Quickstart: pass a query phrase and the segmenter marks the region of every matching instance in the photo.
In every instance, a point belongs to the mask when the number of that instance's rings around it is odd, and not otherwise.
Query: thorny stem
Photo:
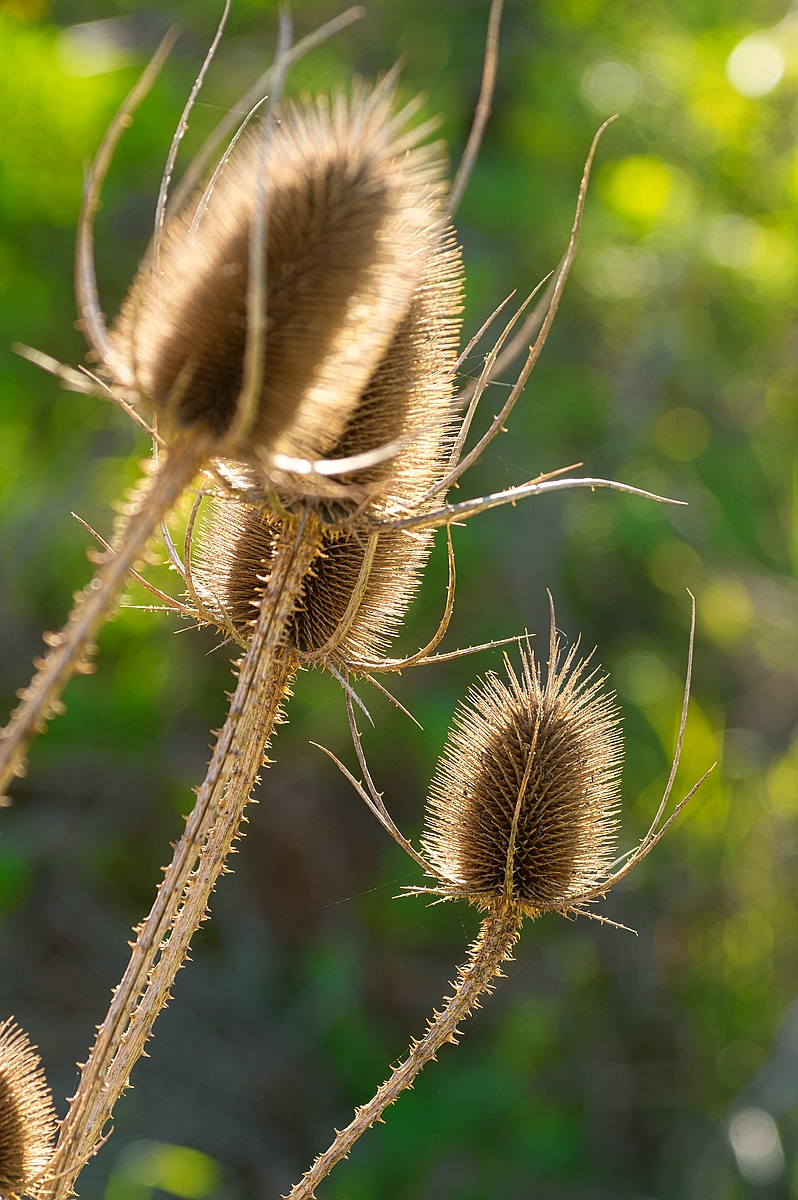
[[[34,660],[37,672],[29,686],[19,693],[22,702],[13,713],[7,727],[0,732],[0,796],[15,776],[24,774],[24,755],[29,743],[50,717],[60,709],[59,698],[71,676],[77,671],[91,669],[85,657],[93,652],[93,637],[111,613],[133,565],[143,554],[146,544],[164,513],[171,509],[200,467],[205,448],[195,441],[174,446],[158,471],[140,493],[124,531],[114,540],[113,549],[93,579],[76,598],[76,603],[64,628],[59,634],[45,636],[51,648],[43,658]]]
[[[176,975],[187,956],[192,935],[206,917],[210,895],[239,831],[243,813],[264,760],[264,753],[298,662],[285,645],[285,628],[294,611],[309,567],[320,547],[320,527],[312,515],[283,534],[261,602],[250,646],[240,665],[239,679],[204,782],[149,914],[139,928],[128,966],[98,1033],[61,1130],[56,1151],[48,1169],[49,1183],[42,1193],[50,1200],[62,1200],[70,1194],[77,1174],[102,1143],[103,1131],[153,1028],[156,1017],[167,1002]]]
[[[407,1056],[367,1104],[356,1110],[354,1119],[345,1129],[339,1132],[331,1146],[319,1156],[300,1182],[292,1188],[285,1200],[312,1200],[317,1186],[340,1160],[347,1157],[356,1141],[379,1119],[387,1107],[396,1101],[403,1090],[411,1087],[416,1076],[446,1042],[456,1043],[460,1034],[459,1025],[479,1004],[480,996],[491,989],[493,981],[500,972],[502,963],[511,958],[513,947],[519,935],[523,912],[517,904],[499,902],[483,922],[479,935],[470,948],[468,962],[459,968],[453,994],[441,1012],[434,1012],[423,1038],[412,1042]]]

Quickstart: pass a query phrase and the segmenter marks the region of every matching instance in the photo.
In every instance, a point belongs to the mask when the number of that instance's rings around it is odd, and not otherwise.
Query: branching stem
[[[49,1169],[50,1184],[42,1193],[50,1200],[66,1200],[82,1167],[102,1144],[103,1131],[151,1034],[156,1017],[167,1002],[174,979],[188,953],[191,937],[207,914],[210,896],[234,841],[239,835],[240,823],[298,661],[285,645],[285,630],[295,608],[307,570],[320,545],[320,529],[312,515],[284,533],[262,598],[250,646],[240,665],[239,678],[203,784],[149,914],[139,928],[128,965],[81,1074],[81,1080],[60,1131],[59,1142]]]

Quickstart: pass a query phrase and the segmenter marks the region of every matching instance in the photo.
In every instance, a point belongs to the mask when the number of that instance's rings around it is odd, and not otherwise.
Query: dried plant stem
[[[285,645],[285,628],[296,606],[305,575],[320,546],[320,530],[315,517],[308,517],[283,534],[263,597],[249,650],[241,661],[238,682],[206,776],[151,911],[139,929],[128,966],[98,1033],[63,1125],[49,1172],[50,1182],[44,1194],[51,1200],[62,1200],[69,1195],[78,1172],[102,1143],[103,1130],[151,1033],[157,1015],[169,999],[171,986],[189,951],[190,938],[207,915],[209,898],[239,831],[243,812],[264,761],[264,753],[298,662]]]
[[[329,1149],[320,1155],[300,1182],[292,1188],[285,1200],[311,1200],[318,1185],[341,1159],[347,1157],[355,1142],[379,1119],[386,1108],[397,1100],[401,1092],[411,1086],[416,1076],[446,1042],[456,1043],[460,1032],[458,1026],[479,1004],[480,996],[491,989],[493,980],[500,972],[502,963],[511,958],[513,947],[518,937],[523,916],[520,906],[513,903],[498,903],[484,920],[479,935],[470,948],[468,962],[459,968],[454,993],[440,1013],[435,1012],[423,1037],[412,1043],[408,1055],[366,1105],[357,1109],[353,1121],[338,1134]]]
[[[44,636],[51,648],[43,659],[33,661],[38,670],[29,686],[19,693],[22,702],[13,713],[7,727],[0,732],[0,796],[15,776],[24,774],[24,755],[30,742],[59,707],[59,697],[73,674],[87,667],[86,655],[92,652],[92,639],[113,610],[134,564],[142,555],[148,541],[162,516],[171,509],[199,469],[206,448],[195,440],[174,445],[146,487],[140,490],[124,530],[116,539],[100,570],[78,597],[67,623],[59,634]]]
[[[490,11],[481,87],[474,119],[465,150],[453,184],[450,199],[450,212],[453,217],[458,208],[469,181],[478,156],[487,123],[490,116],[498,66],[498,56],[499,36],[504,0],[492,0]]]

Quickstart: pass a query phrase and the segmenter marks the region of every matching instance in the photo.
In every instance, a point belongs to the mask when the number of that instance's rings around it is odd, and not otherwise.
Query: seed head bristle
[[[19,1196],[35,1194],[51,1155],[56,1129],[56,1120],[50,1093],[39,1058],[23,1030],[10,1018],[0,1024],[0,1197],[4,1200],[17,1200]]]
[[[390,459],[349,478],[353,488],[370,490],[371,498],[362,510],[363,523],[397,512],[421,511],[417,501],[442,477],[453,440],[453,369],[459,336],[462,289],[461,254],[449,230],[440,235],[407,314],[366,388],[335,450],[335,458],[356,455],[402,438],[402,448]],[[212,503],[198,538],[196,581],[210,608],[221,603],[237,627],[244,632],[254,616],[253,603],[269,572],[279,520],[263,508],[218,500]],[[398,530],[379,534],[367,583],[348,630],[330,657],[342,664],[374,659],[396,634],[415,591],[434,538],[430,532],[410,537]],[[331,531],[305,585],[303,601],[293,620],[293,640],[298,649],[312,653],[332,637],[344,617],[359,580],[367,550],[368,534]]]
[[[508,664],[507,684],[492,673],[469,693],[469,702],[460,709],[430,789],[423,842],[445,895],[464,896],[483,907],[502,899],[520,904],[530,916],[548,910],[565,910],[605,873],[614,854],[623,748],[617,706],[612,695],[603,690],[604,679],[583,660],[576,661],[576,647],[571,648],[560,667],[558,663],[555,641],[545,686],[532,652],[524,653],[520,679]]]
[[[234,449],[234,455],[255,463],[266,451],[314,460],[325,456],[336,446],[356,404],[402,321],[443,220],[445,159],[439,144],[417,146],[426,129],[405,130],[406,115],[395,115],[392,85],[384,82],[371,91],[356,83],[350,93],[282,105],[264,148],[260,132],[243,135],[205,200],[200,196],[166,228],[158,258],[145,261],[118,318],[112,336],[135,378],[142,402],[171,417],[176,425],[200,428],[222,437],[232,420],[241,385],[246,338],[249,238],[265,153],[268,224],[266,260],[267,316],[264,381],[257,420],[245,444]]]

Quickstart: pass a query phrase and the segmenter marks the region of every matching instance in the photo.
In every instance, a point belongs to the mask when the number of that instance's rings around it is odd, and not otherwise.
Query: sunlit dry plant
[[[4,1200],[17,1200],[21,1195],[36,1196],[43,1183],[43,1174],[51,1156],[56,1130],[55,1114],[50,1093],[39,1058],[23,1030],[9,1018],[0,1024],[0,1197]]]
[[[584,907],[605,894],[650,852],[703,781],[699,780],[661,825],[679,764],[689,697],[695,616],[693,611],[686,685],[675,755],[665,792],[648,833],[634,849],[612,862],[616,842],[622,745],[617,707],[598,671],[578,659],[575,645],[561,662],[552,606],[548,670],[545,685],[532,651],[523,648],[520,676],[506,662],[507,684],[492,674],[472,692],[455,717],[455,724],[429,791],[422,844],[427,857],[414,850],[392,822],[368,771],[350,701],[349,710],[353,739],[366,784],[359,784],[343,765],[331,756],[384,826],[437,883],[431,888],[410,888],[446,899],[464,898],[487,914],[442,1010],[435,1011],[421,1040],[414,1040],[404,1060],[291,1191],[288,1200],[309,1200],[322,1180],[446,1043],[458,1041],[461,1022],[475,1009],[510,957],[525,916],[536,917],[546,910],[585,915],[614,924]]]
[[[169,37],[116,116],[89,175],[80,226],[76,271],[79,313],[98,367],[90,378],[26,348],[22,352],[72,386],[114,399],[153,436],[154,463],[62,634],[46,635],[51,648],[0,741],[0,790],[23,766],[25,748],[50,714],[73,670],[86,669],[93,638],[157,526],[186,591],[180,599],[154,589],[163,606],[218,629],[241,648],[237,685],[197,799],[82,1071],[47,1171],[47,1200],[69,1196],[80,1169],[102,1144],[103,1131],[161,1012],[233,844],[293,678],[302,664],[317,663],[340,679],[366,784],[359,792],[389,831],[436,880],[442,897],[466,896],[490,911],[442,1026],[436,1022],[384,1096],[387,1104],[455,1028],[508,956],[523,915],[550,909],[581,911],[653,846],[672,780],[647,840],[621,868],[608,867],[616,801],[619,746],[613,705],[572,651],[560,667],[554,635],[545,687],[531,658],[525,657],[521,676],[485,684],[457,733],[435,783],[425,859],[402,837],[374,788],[359,745],[351,680],[466,653],[438,653],[454,604],[454,557],[449,537],[449,588],[440,626],[426,647],[405,658],[386,657],[431,550],[435,529],[524,497],[572,487],[609,487],[659,500],[648,493],[603,478],[558,479],[559,470],[504,491],[450,505],[447,493],[503,427],[544,347],[575,252],[597,134],[584,169],[568,246],[533,311],[520,304],[486,357],[480,375],[457,394],[457,373],[503,305],[458,356],[463,266],[450,220],[467,182],[490,109],[502,0],[491,4],[481,95],[467,148],[449,193],[443,147],[423,142],[433,124],[409,125],[418,102],[397,108],[394,71],[372,88],[357,82],[328,98],[282,103],[285,73],[299,55],[363,13],[351,10],[292,47],[290,19],[282,12],[275,64],[219,126],[168,200],[177,149],[229,9],[230,2],[172,141],[158,202],[152,243],[116,322],[107,330],[96,293],[91,225],[113,149],[169,50]],[[495,376],[525,352],[524,364],[483,435],[466,448],[478,405]],[[204,476],[180,553],[163,519],[200,470]],[[213,167],[217,148],[236,130]]]
[[[576,661],[577,646],[573,646],[559,666],[554,646],[545,685],[532,655],[523,655],[520,680],[508,660],[506,685],[494,672],[469,694],[469,702],[455,716],[454,729],[431,786],[424,843],[429,859],[446,893],[489,906],[502,896],[517,901],[531,917],[549,909],[566,910],[605,873],[613,857],[619,801],[619,781],[622,745],[616,704],[602,689],[603,680],[583,661]]]

